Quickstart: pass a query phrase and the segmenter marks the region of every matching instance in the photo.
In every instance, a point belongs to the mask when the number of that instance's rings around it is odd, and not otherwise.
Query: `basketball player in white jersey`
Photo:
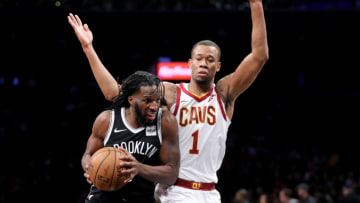
[[[171,186],[159,186],[156,194],[162,203],[169,202],[194,202],[199,203],[206,202],[221,202],[220,196],[214,185],[218,182],[216,173],[221,165],[224,156],[227,131],[233,116],[234,106],[236,98],[251,85],[268,59],[268,50],[266,29],[263,8],[261,0],[250,0],[252,26],[251,52],[243,59],[234,72],[214,83],[215,74],[220,70],[221,64],[220,60],[221,52],[217,44],[208,40],[201,41],[192,46],[191,57],[188,62],[192,72],[190,83],[177,84],[165,83],[165,99],[166,105],[176,117],[179,128],[179,144],[181,156],[179,175],[177,182]],[[118,95],[120,86],[103,65],[97,55],[92,45],[93,36],[87,25],[83,25],[78,17],[71,14],[68,18],[82,46],[84,52],[88,59],[94,75],[103,93],[108,100],[113,100]]]

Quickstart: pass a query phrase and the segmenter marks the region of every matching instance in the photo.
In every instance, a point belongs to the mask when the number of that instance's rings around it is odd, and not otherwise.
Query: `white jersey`
[[[179,128],[179,144],[181,155],[179,178],[197,182],[212,182],[217,183],[218,179],[216,173],[222,163],[225,154],[226,140],[228,128],[231,122],[227,115],[222,101],[219,94],[214,85],[212,89],[206,94],[201,96],[197,96],[189,92],[187,83],[182,83],[177,85],[177,96],[176,103],[171,107],[171,111],[176,117]]]

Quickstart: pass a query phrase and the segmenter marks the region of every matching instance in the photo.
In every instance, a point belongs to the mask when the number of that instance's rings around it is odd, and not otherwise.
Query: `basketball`
[[[89,178],[92,182],[99,190],[106,191],[113,191],[118,190],[125,185],[124,180],[128,179],[129,175],[120,174],[124,168],[119,166],[121,161],[119,157],[124,154],[124,152],[115,148],[111,147],[104,147],[95,152],[91,157],[88,164],[89,165],[88,170]]]

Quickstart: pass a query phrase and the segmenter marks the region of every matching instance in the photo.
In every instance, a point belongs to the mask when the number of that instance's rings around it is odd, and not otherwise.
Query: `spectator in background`
[[[299,199],[299,203],[316,203],[316,199],[310,194],[309,189],[310,191],[310,187],[309,185],[305,183],[302,183],[297,186],[297,192]]]
[[[287,188],[282,189],[279,193],[279,197],[280,203],[297,203],[300,201],[296,200],[298,199],[292,198],[293,193],[292,193],[291,189]]]
[[[354,191],[354,186],[351,184],[346,183],[342,188],[342,195],[339,200],[339,203],[360,203],[360,198],[357,196],[356,195]]]
[[[247,190],[245,189],[239,189],[235,194],[234,199],[233,197],[232,203],[250,203],[249,198],[249,194]]]
[[[259,198],[258,203],[269,203],[269,199],[267,194],[263,193],[264,194],[261,194]]]

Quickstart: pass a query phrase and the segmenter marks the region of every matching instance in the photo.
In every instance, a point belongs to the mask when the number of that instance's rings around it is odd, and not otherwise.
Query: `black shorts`
[[[145,197],[140,195],[130,195],[132,196],[127,195],[128,193],[123,194],[119,192],[105,192],[101,191],[94,187],[91,187],[90,191],[86,198],[85,203],[154,203],[155,201],[153,197],[154,196],[149,196],[149,195]]]

